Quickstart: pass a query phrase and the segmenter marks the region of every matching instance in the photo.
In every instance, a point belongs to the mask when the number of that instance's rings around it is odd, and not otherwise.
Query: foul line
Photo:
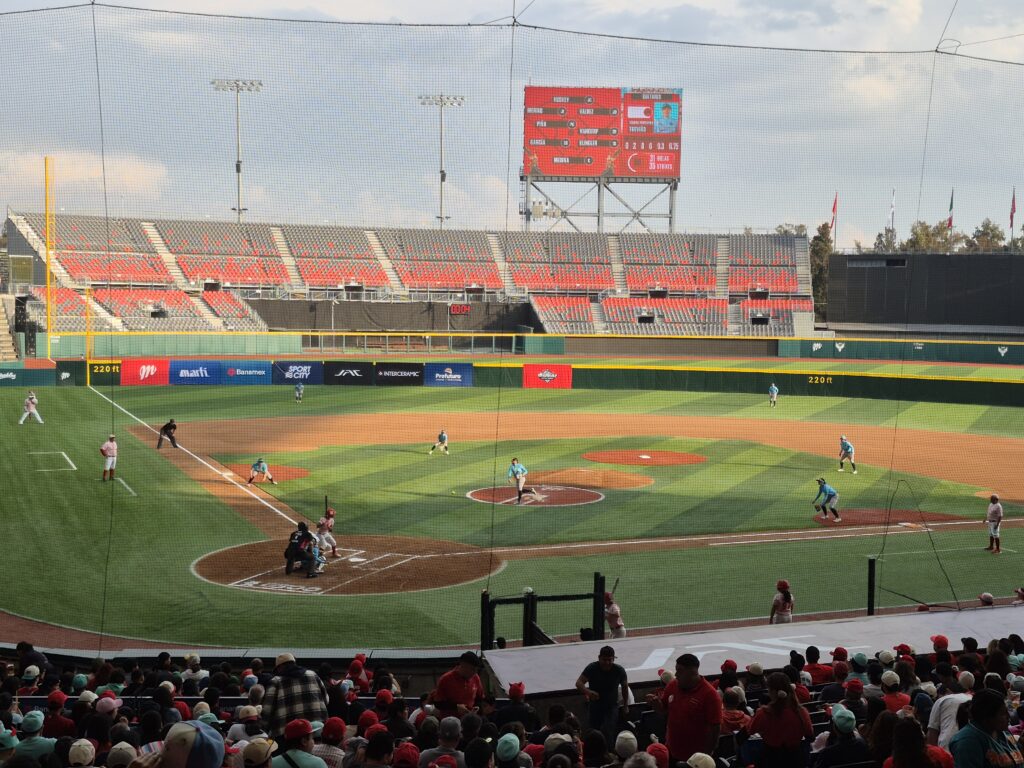
[[[114,479],[121,484],[133,497],[137,497],[137,495],[125,481],[119,477]]]
[[[179,440],[179,448],[219,477],[226,479],[242,491],[246,493],[261,504],[289,522],[293,525],[297,525],[297,522],[260,496],[230,477],[225,477],[222,473],[201,457],[183,446]],[[90,389],[113,406],[155,434],[160,434],[157,430],[90,385]]]
[[[370,576],[375,575],[408,562],[419,558],[421,556],[413,555],[407,557],[392,564],[378,569],[373,569],[365,573],[329,588],[322,591],[321,594],[326,594],[334,590],[348,585],[354,582]]]

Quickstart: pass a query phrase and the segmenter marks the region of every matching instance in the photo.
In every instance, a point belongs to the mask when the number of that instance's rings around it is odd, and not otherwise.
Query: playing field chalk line
[[[261,504],[286,520],[293,525],[298,525],[296,521],[264,499],[232,478],[226,476],[201,457],[187,449],[179,440],[178,449],[183,451],[219,477],[226,479],[242,491],[246,493]],[[158,431],[92,386],[87,387],[122,412],[155,434],[159,435]]]
[[[70,471],[77,471],[77,468],[66,453],[62,451],[40,451],[38,452],[29,452],[29,455],[61,455],[68,464],[69,468],[62,467],[47,469],[35,469],[36,472]]]
[[[134,491],[123,479],[118,477],[114,479],[121,484],[133,497],[137,497],[137,495]]]

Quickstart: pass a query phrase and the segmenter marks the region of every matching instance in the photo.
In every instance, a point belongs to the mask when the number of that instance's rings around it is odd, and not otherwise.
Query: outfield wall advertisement
[[[423,384],[424,376],[424,363],[377,363],[374,367],[377,386],[419,386]]]
[[[273,365],[272,384],[322,384],[324,363],[320,361],[275,361]]]
[[[268,385],[272,383],[272,364],[268,361],[223,361],[222,367],[221,383],[227,385]]]
[[[372,362],[352,361],[327,361],[324,365],[323,379],[325,384],[330,385],[357,386],[371,386],[375,384],[374,366]]]
[[[471,387],[474,383],[474,366],[470,364],[444,364],[428,363],[425,367],[424,382],[426,386],[437,387]]]
[[[218,385],[222,383],[222,365],[220,361],[212,360],[172,360],[169,373],[169,380],[172,385]]]
[[[120,368],[120,385],[125,386],[165,386],[169,384],[170,374],[170,361],[166,359],[126,359],[122,361]]]

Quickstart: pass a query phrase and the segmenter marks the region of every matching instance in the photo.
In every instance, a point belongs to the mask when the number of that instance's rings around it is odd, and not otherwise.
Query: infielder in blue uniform
[[[826,482],[824,478],[817,478],[819,490],[813,501],[815,510],[820,511],[823,520],[828,520],[828,509],[833,513],[835,523],[842,520],[837,508],[839,495],[836,490]],[[822,500],[820,504],[817,502],[820,497]]]
[[[277,485],[277,482],[273,478],[266,463],[263,458],[258,458],[256,462],[251,465],[250,474],[247,485],[251,485],[260,474],[273,485]]]
[[[852,468],[853,474],[857,474],[855,459],[855,448],[847,439],[844,434],[839,441],[840,446],[839,463],[839,472],[844,472],[844,460],[849,459]]]
[[[445,455],[449,455],[448,444],[448,436],[445,430],[443,428],[438,435],[437,440],[428,452],[428,455],[432,455],[435,449],[440,448],[442,449]]]
[[[779,389],[773,381],[768,389],[769,399],[769,403],[772,408],[776,407]]]
[[[507,477],[510,484],[515,484],[517,491],[517,504],[521,504],[524,491],[526,478],[528,474],[528,470],[523,464],[519,463],[517,458],[513,457],[507,473]],[[527,490],[532,494],[536,495],[535,489],[531,488]]]

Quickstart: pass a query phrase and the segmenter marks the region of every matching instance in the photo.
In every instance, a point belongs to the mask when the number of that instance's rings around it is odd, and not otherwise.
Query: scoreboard
[[[523,175],[535,177],[569,177],[586,178],[613,177],[617,179],[661,181],[678,179],[680,175],[681,115],[682,90],[677,89],[549,87],[527,86],[524,98],[524,142]]]

